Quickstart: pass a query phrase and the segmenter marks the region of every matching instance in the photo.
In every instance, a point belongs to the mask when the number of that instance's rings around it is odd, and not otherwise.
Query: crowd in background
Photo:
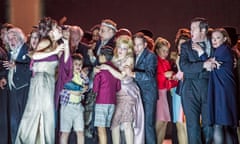
[[[166,136],[168,126],[171,122],[171,138],[173,144],[238,144],[240,136],[239,122],[240,61],[240,40],[234,28],[230,27],[210,28],[207,19],[198,17],[193,18],[190,24],[190,28],[181,28],[176,33],[175,40],[172,45],[166,38],[159,36],[155,38],[150,30],[143,29],[133,34],[128,28],[117,28],[117,24],[112,19],[104,19],[89,30],[84,30],[79,26],[66,24],[62,21],[58,22],[50,17],[44,17],[33,27],[31,32],[27,35],[18,27],[8,23],[1,25],[0,56],[0,144],[52,144],[56,143],[65,144],[75,142],[79,144],[87,143],[114,144],[162,144]],[[72,132],[76,133],[76,140],[71,138]]]

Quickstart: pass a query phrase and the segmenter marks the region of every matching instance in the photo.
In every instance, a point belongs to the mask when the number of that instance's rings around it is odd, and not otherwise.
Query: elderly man
[[[10,57],[9,61],[4,61],[4,67],[9,70],[8,77],[8,83],[10,90],[10,96],[9,100],[10,108],[10,129],[11,143],[14,143],[21,118],[23,114],[26,103],[28,97],[28,93],[31,74],[29,67],[30,63],[30,59],[27,55],[28,51],[28,47],[25,43],[26,41],[25,36],[21,29],[14,27],[7,32],[7,41],[11,51],[10,52]]]
[[[78,26],[70,26],[70,41],[71,53],[80,53],[83,57],[84,61],[83,62],[83,67],[86,68],[84,67],[91,68],[92,66],[92,62],[90,60],[90,56],[88,54],[89,49],[90,51],[90,47],[86,44],[82,42],[81,41],[83,37],[84,33],[82,29]]]

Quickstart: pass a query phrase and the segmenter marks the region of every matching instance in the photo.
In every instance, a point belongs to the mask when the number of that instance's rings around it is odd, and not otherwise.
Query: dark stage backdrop
[[[7,22],[8,21],[7,10],[9,6],[7,1],[5,0],[0,0],[0,24],[3,23]]]
[[[68,17],[66,24],[72,24],[81,26],[85,30],[89,30],[94,25],[98,23],[103,19],[110,18],[117,22],[118,28],[125,27],[130,29],[134,33],[141,29],[148,29],[152,31],[154,35],[154,38],[161,36],[167,38],[171,42],[173,42],[177,28],[188,27],[190,20],[194,17],[199,16],[207,18],[211,27],[233,26],[237,28],[238,32],[240,31],[240,0],[164,0],[166,1],[160,0],[43,0],[43,15],[52,17],[56,19],[59,19],[64,16]],[[0,22],[4,22],[7,19],[5,10],[8,6],[4,0],[0,0]]]
[[[101,19],[107,18],[111,18],[118,24],[118,28],[125,27],[130,29],[134,33],[141,29],[148,29],[152,31],[154,35],[154,38],[161,36],[166,38],[173,42],[177,29],[184,27],[189,27],[189,23],[192,18],[198,16],[204,17],[208,19],[211,27],[233,26],[240,30],[240,0],[164,0],[96,0],[45,0],[45,15],[53,17],[59,19],[63,16],[68,17],[67,24],[74,24],[79,25],[85,30],[89,30],[94,24],[100,23]]]

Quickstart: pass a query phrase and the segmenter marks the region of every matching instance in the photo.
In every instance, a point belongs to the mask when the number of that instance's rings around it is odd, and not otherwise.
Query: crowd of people
[[[162,144],[166,136],[168,123],[172,122],[172,142],[178,144],[238,144],[239,132],[239,106],[240,64],[240,40],[235,40],[226,28],[209,28],[208,22],[205,18],[197,17],[190,22],[190,28],[181,28],[176,33],[176,38],[174,43],[175,49],[171,50],[171,44],[166,38],[157,37],[155,41],[150,30],[140,30],[134,34],[127,28],[117,28],[117,24],[112,19],[104,19],[88,31],[82,30],[80,26],[60,23],[49,17],[43,17],[27,36],[19,27],[6,23],[1,26],[0,61],[0,144],[63,144],[72,143],[71,135],[74,131],[76,135],[75,142],[79,144],[92,143],[107,144],[111,143],[116,144]]]

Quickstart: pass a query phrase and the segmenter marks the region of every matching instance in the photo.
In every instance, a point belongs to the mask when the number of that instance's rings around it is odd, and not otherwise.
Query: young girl
[[[169,86],[173,87],[175,85],[176,87],[177,82],[175,81],[170,80],[173,74],[173,71],[171,71],[171,67],[169,62],[166,58],[168,57],[170,48],[170,44],[166,39],[159,37],[158,37],[155,42],[154,50],[158,57],[157,75],[158,89],[159,98],[157,102],[156,119],[156,131],[158,144],[162,144],[163,141],[165,136],[167,125],[168,122],[171,121],[170,113],[169,108],[167,97],[167,91],[170,87]]]
[[[232,52],[230,46],[230,39],[227,33],[224,29],[220,28],[216,29],[212,32],[212,45],[215,49],[214,56],[213,54],[215,60],[212,62],[218,65],[217,68],[213,69],[210,74],[208,93],[208,98],[209,114],[210,124],[214,124],[214,144],[220,144],[224,143],[231,144],[236,143],[236,138],[237,138],[235,129],[237,125],[238,121],[237,117],[236,96],[237,96],[235,78],[233,72],[233,57]]]
[[[73,63],[73,76],[72,80],[68,82],[64,85],[64,89],[60,92],[61,100],[60,105],[61,103],[60,112],[60,130],[61,134],[60,141],[61,144],[67,144],[68,142],[68,138],[72,128],[72,126],[77,136],[77,143],[80,144],[84,144],[84,137],[83,133],[84,129],[84,120],[83,115],[84,109],[81,103],[84,97],[83,93],[84,94],[88,88],[88,83],[89,81],[87,75],[88,74],[83,71],[82,72],[83,61],[82,56],[79,54],[74,54],[72,55]]]

